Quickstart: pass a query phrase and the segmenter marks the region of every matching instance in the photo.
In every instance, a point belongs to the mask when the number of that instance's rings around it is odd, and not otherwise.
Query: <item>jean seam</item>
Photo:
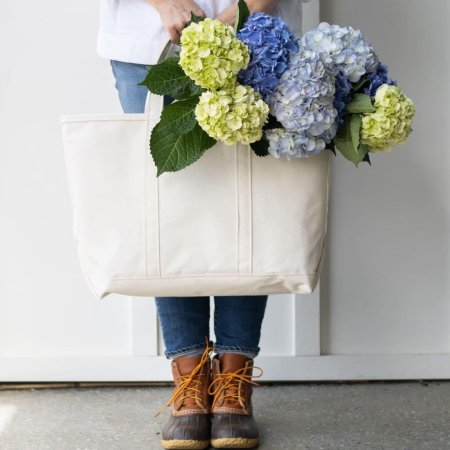
[[[195,344],[193,345],[180,348],[181,349],[167,351],[167,350],[164,352],[167,357],[172,357],[178,355],[180,355],[193,350],[204,349],[205,347],[205,343],[201,344]],[[209,341],[209,345],[213,345],[213,341]]]
[[[238,350],[248,352],[258,352],[260,351],[260,347],[248,347],[231,345],[227,345],[215,344],[214,346],[214,350],[224,350],[222,351],[228,350],[226,351],[234,350]]]

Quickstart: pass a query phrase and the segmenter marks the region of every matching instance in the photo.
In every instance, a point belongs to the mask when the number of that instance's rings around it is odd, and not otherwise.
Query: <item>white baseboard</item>
[[[255,359],[255,364],[264,370],[263,376],[254,381],[328,381],[361,380],[401,380],[424,379],[450,379],[450,354],[354,354],[350,355],[290,356],[261,356]],[[138,381],[171,381],[170,363],[164,356],[148,357],[124,357],[36,357],[0,358],[0,382],[80,382],[99,381],[110,382],[119,381],[123,382]]]

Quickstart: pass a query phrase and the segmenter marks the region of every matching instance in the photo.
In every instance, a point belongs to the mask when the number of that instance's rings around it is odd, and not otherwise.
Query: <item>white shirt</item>
[[[155,64],[169,36],[163,27],[158,11],[146,0],[101,0],[99,27],[97,42],[97,53],[104,58],[141,64]],[[288,25],[294,34],[300,35],[302,23],[302,2],[310,0],[280,0],[272,14],[281,17]],[[197,0],[196,2],[203,10],[207,17],[215,17],[227,7],[235,2],[235,0]]]

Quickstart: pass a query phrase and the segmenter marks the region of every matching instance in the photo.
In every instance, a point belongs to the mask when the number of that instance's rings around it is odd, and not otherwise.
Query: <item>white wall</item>
[[[274,359],[272,363],[281,369],[279,373],[269,367],[270,354],[292,355],[292,328],[285,327],[287,309],[278,307],[276,296],[267,310],[279,324],[277,335],[263,337],[268,378],[283,379],[282,368],[293,379],[323,379],[422,376],[449,377],[450,298],[449,279],[450,229],[449,150],[446,136],[449,120],[449,1],[434,0],[431,7],[418,0],[322,0],[322,19],[362,28],[406,91],[414,100],[417,108],[415,130],[408,144],[387,155],[373,155],[373,166],[362,165],[357,169],[339,155],[333,162],[332,189],[326,258],[321,284],[321,352],[323,356],[300,357],[294,362]],[[98,3],[90,1],[66,2],[25,0],[21,2],[0,2],[0,255],[0,379],[27,380],[26,373],[35,365],[36,380],[45,380],[52,369],[56,379],[71,379],[71,373],[88,373],[84,379],[145,379],[152,376],[148,365],[126,359],[136,351],[129,300],[123,296],[95,302],[81,273],[72,236],[72,221],[61,142],[59,116],[63,114],[121,112],[108,62],[98,57],[95,51]],[[444,358],[421,359],[419,355],[431,356],[441,352]],[[413,359],[395,356],[407,353],[419,356]],[[168,376],[168,371],[155,374],[156,380]],[[85,360],[100,355],[103,360]],[[380,353],[382,358],[372,358],[373,353]],[[317,1],[305,7],[315,9]],[[58,359],[78,356],[79,360]]]
[[[392,75],[414,101],[417,111],[413,134],[406,145],[397,147],[391,154],[373,155],[371,168],[365,163],[357,169],[341,157],[334,160],[331,206],[326,264],[322,278],[322,349],[324,353],[408,353],[449,352],[450,332],[450,184],[450,150],[447,135],[449,127],[450,78],[449,26],[450,8],[448,0],[436,0],[429,2],[418,0],[322,0],[321,20],[362,29],[383,61],[388,64]]]
[[[120,112],[120,107],[107,61],[97,57],[95,50],[98,1],[61,2],[54,0],[36,1],[0,2],[0,149],[0,356],[121,354],[128,350],[129,333],[124,320],[128,311],[126,298],[117,298],[105,303],[94,301],[81,274],[72,237],[72,223],[61,141],[59,118],[62,113],[105,112]],[[96,326],[99,316],[104,321],[101,327]]]

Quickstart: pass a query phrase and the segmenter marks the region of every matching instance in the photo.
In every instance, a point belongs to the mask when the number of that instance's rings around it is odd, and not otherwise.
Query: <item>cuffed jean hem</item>
[[[205,348],[205,341],[201,344],[197,344],[180,348],[180,349],[169,351],[166,350],[164,353],[167,359],[171,359],[183,356],[203,355]],[[213,347],[213,342],[209,339],[209,345]]]
[[[240,354],[246,356],[251,359],[255,358],[259,355],[260,347],[254,347],[252,348],[240,346],[230,346],[218,345],[214,345],[213,349],[215,353],[221,354],[226,353],[231,353]]]

